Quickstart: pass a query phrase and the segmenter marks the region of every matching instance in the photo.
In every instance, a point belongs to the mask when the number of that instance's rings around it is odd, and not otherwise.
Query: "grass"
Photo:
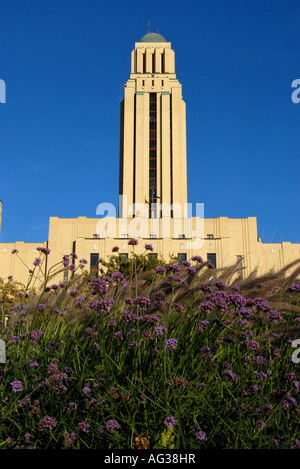
[[[6,363],[0,364],[0,449],[32,448],[41,449],[83,448],[126,449],[141,447],[163,449],[247,449],[300,448],[298,363],[292,360],[292,341],[299,338],[299,267],[295,263],[293,274],[287,277],[285,271],[258,278],[254,275],[244,280],[236,276],[238,266],[219,271],[197,257],[179,268],[174,262],[149,264],[147,254],[135,257],[125,264],[116,254],[109,263],[103,263],[101,276],[96,278],[84,272],[84,260],[71,264],[73,256],[67,256],[53,269],[53,274],[67,266],[70,270],[69,282],[53,285],[53,276],[41,268],[49,253],[41,251],[41,263],[36,263],[26,286],[21,286],[11,279],[0,282],[1,336],[6,346]],[[37,289],[39,276],[43,281]]]

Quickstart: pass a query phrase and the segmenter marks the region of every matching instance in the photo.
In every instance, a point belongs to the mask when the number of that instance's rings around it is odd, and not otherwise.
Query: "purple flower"
[[[165,273],[166,271],[166,269],[164,267],[158,266],[155,271],[156,273],[161,274]]]
[[[229,295],[229,297],[230,301],[234,304],[233,305],[240,308],[246,305],[247,303],[247,299],[246,299],[238,293],[233,293]]]
[[[231,379],[233,382],[237,383],[238,381],[238,376],[235,374],[230,370],[226,370],[224,373],[226,377]]]
[[[197,273],[196,269],[192,267],[188,267],[187,266],[186,271],[189,275],[191,275],[195,276]]]
[[[30,367],[35,368],[39,366],[37,362],[38,361],[32,360],[30,358],[29,363]]]
[[[170,428],[171,428],[176,425],[177,425],[177,422],[174,416],[169,416],[171,417],[166,417],[164,421],[164,424]]]
[[[172,264],[168,266],[168,269],[172,271],[174,273],[179,272],[181,271],[181,267],[180,266],[175,264]]]
[[[197,263],[202,263],[203,261],[202,257],[201,257],[197,255],[194,256],[190,259],[193,261],[199,262]]]
[[[118,246],[114,246],[112,249],[112,252],[118,252],[119,251],[119,247]]]
[[[36,258],[34,262],[33,261],[33,265],[38,266],[41,264],[41,259],[40,258]]]
[[[292,285],[287,287],[285,291],[288,292],[300,292],[300,284],[294,284]]]
[[[22,382],[17,380],[18,381],[14,381],[10,383],[12,387],[12,392],[17,393],[15,392],[20,392],[24,389],[23,388]]]
[[[77,427],[77,429],[78,429],[86,433],[88,433],[89,432],[90,424],[86,422],[80,422]]]
[[[57,422],[58,423],[56,419],[49,416],[46,416],[40,420],[39,425],[39,430],[41,431],[46,430],[50,430],[50,431],[57,426]]]
[[[66,267],[70,266],[69,265],[70,260],[69,262],[69,257],[68,255],[64,255],[63,258],[63,265]]]
[[[198,432],[197,433],[196,438],[200,441],[206,441],[207,439],[207,437],[205,433],[201,431],[200,431]]]
[[[128,241],[128,245],[133,245],[133,246],[138,244],[138,240],[134,238],[132,238]]]
[[[281,314],[278,312],[274,310],[270,311],[267,314],[269,320],[273,320],[276,324],[276,322],[281,320],[283,319]]]
[[[18,250],[17,249],[13,249],[11,253],[12,254],[18,253]]]
[[[145,244],[145,246],[144,246],[146,250],[151,250],[149,251],[153,252],[153,248],[154,249],[152,245],[153,244]]]
[[[253,340],[251,340],[247,343],[247,347],[249,351],[250,350],[259,351],[260,350],[260,346],[259,343]]]
[[[87,386],[83,388],[83,393],[86,394],[90,392],[91,391],[89,387],[88,388]]]
[[[41,247],[37,247],[37,251],[39,251],[45,254],[46,255],[50,254],[51,250],[47,248]]]
[[[174,338],[170,339],[165,340],[165,345],[164,343],[165,349],[169,349],[174,350],[178,342],[178,340]]]
[[[161,336],[163,333],[163,332],[167,330],[167,327],[165,326],[158,326],[154,328],[155,331],[157,335]]]
[[[134,301],[134,303],[140,306],[140,308],[144,310],[151,305],[151,301],[150,299],[143,296],[138,296]]]
[[[96,293],[102,294],[107,293],[108,289],[107,283],[104,279],[98,278],[94,280],[93,281],[91,285],[91,290],[92,294],[98,294]]]
[[[118,422],[115,420],[109,420],[106,425],[107,430],[111,432],[111,433],[115,433],[114,432],[119,426]]]
[[[63,434],[65,441],[64,440],[65,447],[68,447],[73,444],[76,439],[76,436],[74,432],[73,431],[70,435],[68,432],[66,432]]]

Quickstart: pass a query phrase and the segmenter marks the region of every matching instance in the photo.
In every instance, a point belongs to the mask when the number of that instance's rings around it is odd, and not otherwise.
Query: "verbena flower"
[[[287,287],[285,291],[288,292],[300,292],[300,284],[294,284],[292,285]]]
[[[133,246],[138,244],[138,240],[134,238],[132,238],[128,241],[128,245],[133,245]]]
[[[197,432],[196,436],[197,440],[201,441],[205,441],[207,440],[207,436],[206,435],[203,431],[198,431],[200,432]]]
[[[106,425],[107,430],[111,432],[112,433],[116,432],[115,431],[119,426],[118,422],[115,420],[109,420]]]
[[[46,416],[42,418],[39,423],[39,430],[41,431],[46,430],[50,430],[50,431],[57,426],[57,422],[58,423],[56,419],[49,416]]]
[[[154,249],[152,245],[153,244],[147,244],[149,243],[145,244],[145,246],[144,246],[146,250],[150,250],[152,253]]]
[[[164,274],[166,271],[166,269],[164,267],[160,266],[158,266],[155,270],[156,273],[160,274]]]
[[[171,417],[166,417],[164,421],[164,424],[170,428],[171,428],[176,425],[177,425],[177,422],[174,416],[169,416]]]
[[[23,389],[23,385],[21,381],[17,380],[18,381],[14,381],[10,383],[12,387],[12,392],[17,393],[17,392],[21,392]]]
[[[90,425],[90,424],[84,421],[79,423],[78,422],[77,429],[80,430],[85,433],[89,433]]]
[[[37,247],[37,251],[39,251],[45,254],[46,255],[50,254],[51,250],[47,248],[43,247]]]
[[[41,260],[40,258],[36,258],[34,262],[33,261],[33,265],[38,266],[40,265],[42,261]]]
[[[203,263],[203,260],[201,256],[196,255],[192,257],[191,260],[199,263]]]
[[[166,350],[167,349],[174,350],[178,342],[178,340],[174,338],[170,338],[172,339],[166,339],[164,345]]]

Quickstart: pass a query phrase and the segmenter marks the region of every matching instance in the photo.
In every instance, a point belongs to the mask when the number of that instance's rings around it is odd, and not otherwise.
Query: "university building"
[[[15,280],[26,283],[28,278],[28,268],[39,254],[36,248],[41,245],[51,250],[47,267],[58,263],[64,255],[75,252],[79,258],[86,258],[89,270],[97,270],[99,259],[114,255],[130,256],[132,251],[128,243],[129,238],[138,238],[138,245],[134,247],[137,254],[145,253],[145,243],[153,245],[153,254],[168,260],[171,255],[178,257],[178,261],[188,260],[196,254],[218,267],[226,267],[239,262],[242,274],[245,278],[255,270],[259,276],[272,270],[276,271],[289,264],[300,259],[300,245],[288,242],[276,243],[262,243],[258,236],[256,218],[234,219],[223,217],[204,220],[202,204],[196,207],[196,216],[190,217],[187,195],[186,114],[186,106],[182,96],[182,87],[175,72],[175,55],[170,44],[160,34],[148,33],[137,42],[131,54],[131,69],[129,78],[124,88],[124,98],[121,104],[120,117],[121,125],[119,179],[119,205],[117,214],[113,206],[105,204],[99,206],[97,213],[100,217],[95,219],[80,217],[75,219],[50,217],[48,241],[36,244],[22,242],[0,243],[0,277],[13,276]],[[56,281],[67,280],[68,270],[60,273]],[[16,249],[23,262],[11,253]],[[105,218],[101,217],[106,209],[109,213]],[[115,246],[119,248],[118,252],[111,252]],[[2,210],[0,206],[0,229]]]

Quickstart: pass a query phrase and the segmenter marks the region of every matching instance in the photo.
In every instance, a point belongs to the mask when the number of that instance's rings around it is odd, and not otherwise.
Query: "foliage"
[[[28,289],[19,296],[16,282],[1,282],[1,313],[10,316],[8,324],[1,323],[0,334],[6,345],[6,363],[0,364],[0,398],[2,403],[0,421],[0,444],[2,449],[28,448],[45,449],[72,448],[171,448],[247,449],[300,448],[299,404],[299,365],[292,360],[292,341],[299,338],[299,271],[288,278],[281,273],[258,278],[238,279],[235,268],[218,271],[198,257],[180,266],[173,261],[167,264],[159,261],[150,267],[148,256],[134,256],[126,264],[116,254],[106,263],[102,262],[103,273],[97,278],[84,272],[85,261],[75,259],[73,253],[64,257],[61,264],[44,274],[44,280],[39,290]],[[68,266],[72,274],[68,282],[53,283],[56,274]]]

